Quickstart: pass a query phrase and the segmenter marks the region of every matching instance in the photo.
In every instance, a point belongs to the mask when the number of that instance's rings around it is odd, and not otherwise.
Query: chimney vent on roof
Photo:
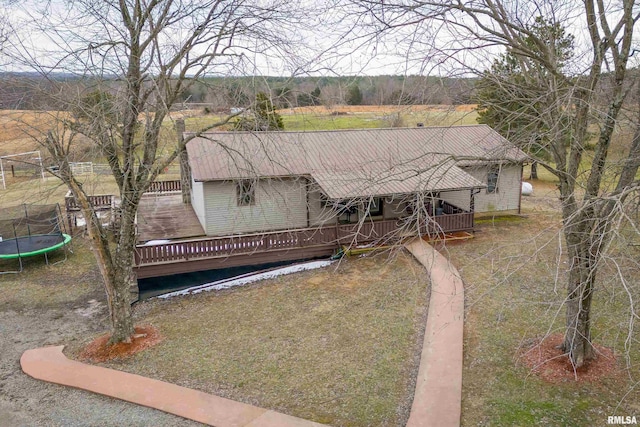
[[[415,125],[420,128],[424,127],[424,123],[420,122]]]

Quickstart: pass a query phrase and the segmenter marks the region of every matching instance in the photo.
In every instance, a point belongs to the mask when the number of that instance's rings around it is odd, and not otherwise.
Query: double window
[[[247,206],[254,205],[256,200],[255,193],[255,181],[251,180],[242,180],[238,182],[236,187],[237,193],[237,206]]]

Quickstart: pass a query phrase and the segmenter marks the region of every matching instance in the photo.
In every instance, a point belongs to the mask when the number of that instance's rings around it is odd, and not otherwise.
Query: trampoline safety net
[[[56,234],[62,234],[60,209],[58,204],[52,204],[48,205],[23,205],[0,209],[0,239],[5,240],[26,236]]]

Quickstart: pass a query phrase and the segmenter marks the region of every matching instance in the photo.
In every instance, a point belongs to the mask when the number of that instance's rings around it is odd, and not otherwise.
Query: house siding
[[[310,184],[309,187],[308,201],[309,207],[309,222],[310,226],[332,225],[336,223],[337,218],[334,212],[329,208],[323,207],[321,203],[321,192],[320,187],[316,184]]]
[[[464,190],[448,191],[440,193],[440,198],[446,202],[459,208],[469,211],[470,209],[470,201],[471,189],[466,189]]]
[[[192,180],[191,201],[192,206],[195,213],[203,229],[206,229],[206,221],[204,201],[203,190],[203,182],[196,182]]]
[[[388,197],[384,199],[384,203],[383,210],[384,219],[395,219],[405,215],[406,203],[407,202],[403,200],[408,196],[398,196],[394,198]]]
[[[192,199],[193,208],[207,235],[212,236],[300,228],[336,224],[337,218],[330,208],[323,207],[321,203],[321,191],[317,184],[311,183],[301,177],[288,179],[262,179],[257,182],[255,192],[255,204],[248,206],[238,206],[235,181],[193,182]],[[486,189],[481,189],[475,195],[475,212],[486,212],[512,210],[518,210],[520,199],[522,166],[518,164],[506,164],[500,169],[497,193],[487,193]],[[405,214],[406,196],[386,197],[384,203],[384,216],[373,219],[392,219],[401,217]],[[446,191],[440,192],[440,199],[465,210],[470,210],[470,189]],[[486,183],[490,166],[464,167],[465,171],[480,181]],[[354,222],[361,216],[362,212],[351,217]]]
[[[522,165],[518,164],[505,164],[500,167],[497,188],[497,192],[493,193],[488,193],[486,189],[480,189],[475,196],[475,212],[481,213],[486,212],[513,210],[519,210],[521,186],[522,169]],[[464,168],[465,171],[480,181],[486,184],[490,166],[486,166],[470,167]]]
[[[260,179],[255,185],[255,203],[247,206],[238,206],[236,182],[232,181],[215,181],[203,183],[204,208],[206,221],[205,233],[210,236],[278,230],[292,228],[303,228],[307,226],[306,194],[304,181],[299,179]]]

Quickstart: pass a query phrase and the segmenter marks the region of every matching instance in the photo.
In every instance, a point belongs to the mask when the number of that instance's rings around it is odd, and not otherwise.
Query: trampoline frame
[[[15,240],[17,252],[15,253],[2,255],[0,253],[0,261],[17,259],[19,264],[19,270],[0,271],[0,275],[5,274],[15,274],[20,273],[24,270],[22,258],[41,255],[44,255],[45,259],[46,265],[55,265],[64,262],[68,259],[67,251],[73,252],[69,247],[72,239],[70,235],[62,232],[60,225],[61,223],[64,228],[64,221],[61,221],[61,213],[59,204],[57,204],[58,233],[40,234],[33,235],[29,233],[24,236],[15,236],[15,225],[14,228],[14,238],[5,240],[5,242]],[[62,236],[62,241],[48,247],[26,252],[20,252],[18,240],[25,237],[52,236],[56,236],[59,234]],[[64,247],[64,259],[58,261],[52,264],[49,264],[48,253]],[[25,206],[25,213],[26,211],[26,204]]]

